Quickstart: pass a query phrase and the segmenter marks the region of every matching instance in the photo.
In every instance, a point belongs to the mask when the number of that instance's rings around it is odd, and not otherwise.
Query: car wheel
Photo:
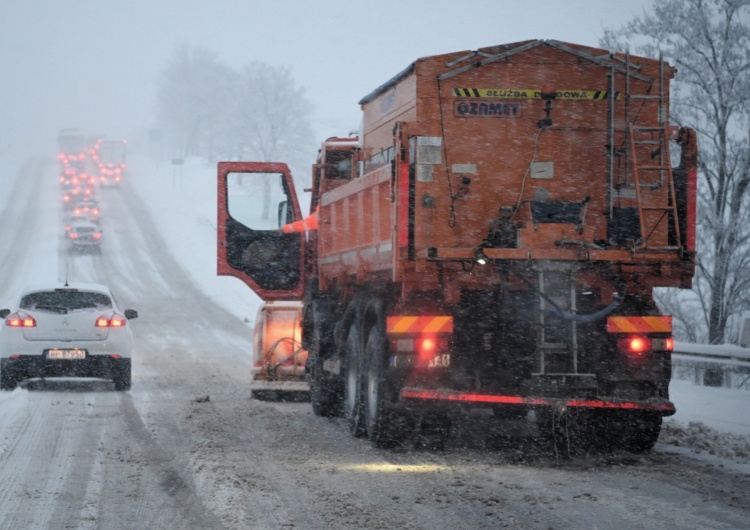
[[[3,365],[0,369],[0,390],[13,390],[17,387],[18,383],[15,373],[5,368]]]
[[[131,368],[129,359],[123,359],[121,365],[117,367],[113,378],[114,386],[116,391],[128,391],[131,387]]]

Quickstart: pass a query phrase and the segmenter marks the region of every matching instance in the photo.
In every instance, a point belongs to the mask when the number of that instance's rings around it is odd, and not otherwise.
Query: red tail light
[[[69,238],[72,239],[74,239],[78,238],[78,234],[75,232],[70,232],[69,234]]]
[[[641,354],[652,349],[652,344],[650,339],[643,337],[634,335],[626,338],[618,339],[618,348],[626,353],[635,354]]]
[[[97,232],[91,235],[95,239],[100,239],[102,235],[100,235],[102,234]]]
[[[28,315],[21,313],[14,313],[16,314],[9,315],[6,319],[6,325],[12,327],[36,327],[36,322],[34,318]]]
[[[435,335],[430,335],[426,334],[420,336],[415,339],[415,348],[419,357],[428,358],[434,356],[438,348],[438,341]]]
[[[95,326],[98,327],[123,327],[126,325],[127,319],[123,316],[115,313],[108,317],[107,315],[100,316],[96,321]]]
[[[666,339],[665,346],[666,351],[670,351],[670,352],[674,350],[674,339],[671,337]]]

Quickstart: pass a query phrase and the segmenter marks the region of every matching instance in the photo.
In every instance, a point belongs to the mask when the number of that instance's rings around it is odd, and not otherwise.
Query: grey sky
[[[419,57],[512,42],[533,38],[556,39],[596,46],[605,26],[619,25],[652,4],[653,0],[539,0],[532,2],[481,0],[465,3],[442,0],[411,1],[407,0],[274,0],[0,0],[0,150],[54,149],[54,138],[60,128],[77,127],[88,133],[104,133],[111,137],[136,135],[151,128],[158,73],[182,42],[214,50],[227,65],[238,68],[254,60],[288,66],[315,106],[314,128],[321,138],[346,134],[359,126],[358,100]]]

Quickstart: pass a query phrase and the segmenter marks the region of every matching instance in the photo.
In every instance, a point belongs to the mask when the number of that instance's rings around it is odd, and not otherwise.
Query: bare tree
[[[231,79],[234,74],[219,61],[216,53],[206,49],[182,45],[176,51],[174,56],[162,71],[157,98],[157,121],[171,143],[175,154],[180,156],[195,155],[212,156],[218,132],[221,128],[220,118],[225,113],[220,109],[224,101],[222,96],[232,84]]]
[[[661,306],[674,315],[688,340],[721,343],[734,339],[727,332],[732,319],[750,307],[750,115],[750,0],[657,0],[653,9],[619,28],[606,30],[602,45],[611,49],[630,48],[644,55],[657,56],[661,53],[678,68],[672,95],[672,120],[697,129],[699,141],[698,240],[698,268],[692,292],[678,294],[664,290],[656,294]]]
[[[232,108],[232,126],[228,129],[235,144],[235,155],[242,159],[266,161],[286,161],[290,166],[309,167],[310,161],[314,159],[315,145],[310,123],[312,112],[312,105],[305,95],[304,90],[296,85],[289,69],[285,67],[278,67],[259,62],[253,62],[243,68],[238,77],[239,81],[235,89],[235,99]],[[301,178],[310,180],[306,172]]]

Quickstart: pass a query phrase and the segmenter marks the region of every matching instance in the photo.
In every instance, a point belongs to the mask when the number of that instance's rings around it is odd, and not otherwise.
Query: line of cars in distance
[[[83,161],[78,164],[70,163],[70,156],[62,152],[57,156],[61,162],[61,172],[59,181],[63,194],[62,198],[65,233],[69,253],[89,253],[100,254],[103,234],[100,222],[101,218],[101,212],[96,193],[97,185],[97,178],[87,172],[88,161],[85,153],[73,156],[75,162]],[[93,146],[88,153],[95,151]]]
[[[116,392],[131,389],[131,366],[133,339],[129,321],[138,317],[138,312],[132,309],[121,309],[110,288],[103,284],[71,282],[65,281],[26,287],[12,309],[0,309],[0,376],[0,390],[14,390],[22,380],[37,378],[64,377],[82,377],[112,380]],[[99,205],[96,196],[97,179],[85,172],[91,165],[81,148],[77,130],[63,130],[58,140],[61,149],[58,158],[61,164],[59,181],[63,192],[63,209],[65,220],[65,235],[69,252],[100,252],[102,236]],[[74,147],[69,153],[62,149]]]

